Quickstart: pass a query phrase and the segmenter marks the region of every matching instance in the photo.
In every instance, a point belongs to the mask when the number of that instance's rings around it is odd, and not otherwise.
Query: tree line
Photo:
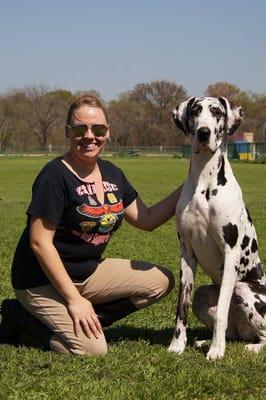
[[[110,118],[112,145],[117,146],[173,146],[184,143],[186,137],[178,132],[172,121],[172,110],[181,102],[190,96],[184,86],[164,80],[159,80],[146,83],[137,84],[134,88],[120,95],[117,100],[112,100],[106,104],[107,110]],[[54,147],[65,145],[64,128],[67,109],[74,98],[83,92],[72,93],[66,90],[51,90],[41,85],[36,85],[20,90],[14,90],[0,96],[0,151],[16,149],[17,150],[26,151],[35,147],[46,149],[50,144]],[[243,106],[245,117],[240,128],[242,132],[254,132],[255,142],[266,142],[266,95],[245,92],[236,86],[227,82],[218,82],[208,86],[204,95],[217,97],[224,96],[234,103]],[[101,94],[94,90],[88,90],[100,98]]]

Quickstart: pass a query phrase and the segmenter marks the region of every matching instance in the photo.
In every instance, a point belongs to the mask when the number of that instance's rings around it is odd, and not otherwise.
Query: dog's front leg
[[[188,254],[185,250],[181,248],[181,257],[180,280],[179,299],[178,301],[176,319],[176,325],[173,337],[169,347],[167,351],[174,352],[180,354],[184,351],[187,341],[187,337],[186,333],[188,309],[194,284],[195,272],[196,274],[197,261],[195,257],[192,253]]]
[[[225,349],[225,334],[228,322],[229,309],[236,281],[236,273],[235,266],[238,261],[239,257],[238,253],[228,250],[225,256],[224,272],[220,289],[219,297],[217,307],[216,315],[214,319],[213,332],[213,336],[210,348],[207,354],[207,359],[212,360],[224,357]]]

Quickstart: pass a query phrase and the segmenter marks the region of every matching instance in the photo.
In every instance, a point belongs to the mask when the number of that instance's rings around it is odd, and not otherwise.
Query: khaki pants
[[[174,279],[172,273],[164,268],[147,263],[122,259],[104,259],[99,262],[91,261],[92,264],[98,264],[95,272],[87,279],[84,282],[74,283],[81,295],[88,299],[94,304],[100,304],[109,302],[120,299],[128,298],[134,306],[138,309],[148,306],[168,294],[174,286]],[[97,339],[93,337],[89,338],[83,333],[76,336],[73,329],[73,322],[68,313],[65,301],[52,285],[46,285],[24,290],[15,290],[16,295],[21,304],[33,315],[40,320],[54,332],[50,341],[50,348],[58,352],[78,354],[88,354],[92,355],[99,354],[104,354],[108,351],[104,333]]]

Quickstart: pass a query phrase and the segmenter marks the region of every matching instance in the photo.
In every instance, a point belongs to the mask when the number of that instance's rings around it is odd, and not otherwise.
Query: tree
[[[145,125],[146,121],[144,117],[144,109],[141,105],[134,101],[130,100],[127,94],[119,96],[121,97],[117,100],[114,100],[109,103],[108,110],[111,128],[111,141],[114,146],[139,146],[143,144],[143,140],[142,133],[146,131],[149,128]]]
[[[0,98],[0,151],[6,146],[11,135],[13,122],[12,119],[12,113],[8,99],[9,100],[7,96]]]
[[[50,92],[44,87],[40,85],[31,87],[26,90],[27,107],[23,116],[28,125],[29,131],[36,135],[42,148],[46,148],[48,143],[48,139],[51,135],[53,130],[55,128],[60,116],[59,103],[59,98],[56,92]]]
[[[205,92],[206,97],[207,96],[214,97],[218,97],[223,96],[227,98],[230,101],[236,104],[241,104],[247,97],[246,93],[242,91],[236,86],[230,83],[223,81],[212,84],[210,85],[209,85]]]
[[[255,142],[266,142],[266,95],[261,95],[253,94],[251,97],[251,102],[246,114],[246,118],[248,119],[249,125],[249,131],[253,131],[255,134]]]
[[[139,113],[139,119],[138,124],[142,130],[139,134],[141,138],[141,144],[150,145],[173,145],[178,142],[178,138],[176,128],[172,121],[172,111],[177,105],[188,97],[187,92],[184,87],[168,81],[162,80],[148,83],[143,83],[136,85],[134,89],[128,93],[128,99],[141,107],[142,112]]]

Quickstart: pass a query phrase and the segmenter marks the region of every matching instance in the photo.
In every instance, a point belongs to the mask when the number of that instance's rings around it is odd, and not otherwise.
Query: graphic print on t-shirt
[[[105,205],[93,207],[84,203],[76,208],[79,214],[86,216],[91,219],[92,218],[96,219],[99,226],[98,231],[101,233],[106,233],[112,230],[116,222],[119,215],[123,214],[123,210],[124,210],[122,201],[117,202],[119,203],[109,205]],[[89,224],[86,224],[86,221],[80,223],[81,227],[93,227],[89,220]]]
[[[113,230],[120,216],[123,216],[124,209],[122,201],[118,199],[114,192],[118,192],[118,188],[116,184],[108,181],[103,181],[103,188],[104,192],[107,192],[106,197],[109,204],[101,204],[97,201],[95,183],[82,184],[75,189],[79,196],[88,197],[83,204],[77,206],[76,209],[79,214],[88,218],[86,220],[79,223],[82,232],[88,233],[93,231],[96,234],[107,234]]]

